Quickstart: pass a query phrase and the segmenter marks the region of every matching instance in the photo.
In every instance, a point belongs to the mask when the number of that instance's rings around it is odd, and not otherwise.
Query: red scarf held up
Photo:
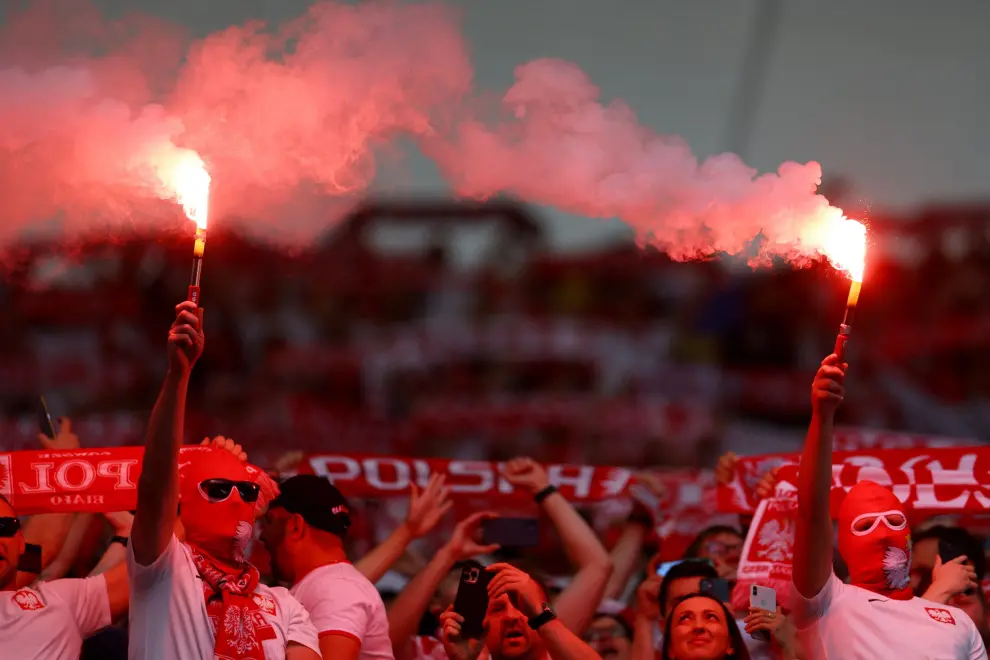
[[[224,563],[211,557],[195,546],[188,544],[196,568],[204,582],[204,594],[208,616],[215,636],[214,656],[217,660],[231,658],[239,660],[264,660],[266,656],[261,642],[277,638],[273,626],[268,623],[253,595],[259,582],[259,572],[253,565],[246,563],[237,566]]]

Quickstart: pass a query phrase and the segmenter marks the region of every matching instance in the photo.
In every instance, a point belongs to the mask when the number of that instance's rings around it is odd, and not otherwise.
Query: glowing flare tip
[[[829,229],[826,236],[822,251],[832,264],[838,269],[847,272],[855,284],[862,282],[865,268],[866,246],[866,228],[862,223],[841,216]]]
[[[189,219],[196,223],[198,231],[197,235],[207,227],[208,208],[211,179],[201,158],[194,152],[186,152],[185,156],[175,164],[172,172],[171,183],[177,200],[181,205]]]

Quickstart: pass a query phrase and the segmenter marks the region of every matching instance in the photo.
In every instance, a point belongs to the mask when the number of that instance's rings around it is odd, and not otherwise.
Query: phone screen
[[[535,518],[523,518],[501,517],[482,521],[482,533],[483,543],[487,545],[496,544],[503,548],[531,548],[539,545],[539,520]]]
[[[689,559],[685,560],[678,560],[662,563],[657,566],[656,575],[664,578],[668,572],[675,566],[685,561],[705,563],[713,566],[711,560],[707,559]]]
[[[472,561],[465,564],[462,570],[457,592],[453,606],[454,610],[464,618],[461,628],[461,636],[466,639],[480,639],[484,632],[484,620],[488,607],[488,596],[487,587],[494,574],[486,571],[484,566],[477,562]]]

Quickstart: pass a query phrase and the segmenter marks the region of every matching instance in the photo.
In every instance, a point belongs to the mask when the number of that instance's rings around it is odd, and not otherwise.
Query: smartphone
[[[539,529],[539,520],[535,518],[523,518],[501,517],[482,521],[482,542],[486,545],[496,544],[503,548],[530,548],[538,546],[540,538]]]
[[[36,574],[42,573],[42,555],[41,546],[34,544],[25,544],[23,553],[21,555],[17,566],[18,571]]]
[[[750,589],[750,607],[764,610],[775,613],[777,608],[776,601],[776,594],[774,589],[757,585],[752,585]],[[770,641],[770,635],[768,631],[760,630],[751,634],[751,637],[758,640],[768,642]]]
[[[488,607],[488,585],[494,575],[486,571],[484,566],[475,561],[469,561],[463,566],[453,606],[454,611],[461,615],[464,619],[461,628],[461,637],[465,639],[480,639],[484,633],[484,620]]]
[[[57,436],[57,430],[54,422],[49,412],[45,398],[41,395],[38,416],[39,430],[52,440]]]
[[[656,569],[656,575],[660,577],[665,577],[669,570],[685,561],[704,563],[713,566],[713,563],[708,559],[689,559],[685,560],[678,560],[666,562],[659,564]]]
[[[727,580],[720,578],[703,578],[700,583],[700,592],[711,595],[721,602],[726,603],[730,602],[730,586]]]

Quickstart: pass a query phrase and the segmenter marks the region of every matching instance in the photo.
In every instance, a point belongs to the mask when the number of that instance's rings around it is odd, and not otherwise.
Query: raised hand
[[[201,442],[201,446],[212,446],[213,448],[220,449],[227,451],[243,462],[247,462],[247,454],[243,450],[242,446],[237,443],[232,439],[221,436],[215,436],[212,440],[207,437]]]
[[[441,640],[449,660],[475,660],[480,654],[483,648],[482,640],[466,640],[461,637],[461,629],[464,619],[461,615],[453,611],[453,607],[449,606],[440,616],[441,632]]]
[[[504,465],[501,470],[504,477],[513,486],[527,490],[534,495],[538,493],[549,485],[549,481],[546,470],[538,463],[530,458],[514,458]]]
[[[925,599],[946,603],[953,597],[979,587],[975,570],[972,566],[968,564],[966,556],[959,556],[947,562],[943,563],[940,556],[936,555],[935,562],[932,572],[932,584],[924,595]]]
[[[515,595],[515,601],[520,611],[528,617],[535,617],[543,611],[543,604],[546,597],[539,585],[535,582],[529,574],[509,564],[503,563],[495,563],[486,568],[487,572],[495,573],[488,586],[489,601],[494,600],[503,595]]]
[[[844,387],[844,378],[848,364],[839,364],[839,358],[833,353],[824,359],[816,375],[812,385],[812,404],[813,410],[816,414],[829,418],[833,416],[843,400],[845,392]]]
[[[199,310],[196,304],[189,301],[185,301],[176,306],[176,318],[169,331],[168,340],[168,352],[169,368],[180,375],[188,375],[195,363],[202,354],[205,342]]]
[[[738,461],[738,456],[733,452],[727,452],[720,457],[714,471],[717,483],[721,485],[727,485],[732,482],[736,465]]]
[[[637,590],[636,598],[637,604],[637,616],[648,619],[652,621],[658,621],[660,617],[661,611],[659,600],[659,590],[663,579],[659,576],[655,575],[655,571],[651,571],[651,575],[641,584]]]
[[[492,553],[499,549],[498,544],[488,545],[482,545],[478,540],[480,525],[484,520],[497,518],[499,516],[492,512],[477,512],[466,518],[457,524],[451,537],[444,550],[450,553],[455,562],[461,561],[478,556]]]
[[[405,524],[413,538],[419,538],[430,532],[454,504],[449,498],[449,488],[445,486],[445,475],[433,474],[426,487],[421,490],[415,483],[411,484],[410,503],[409,510]]]
[[[55,438],[50,438],[46,435],[42,433],[38,433],[38,440],[43,447],[48,450],[71,450],[80,448],[79,438],[72,430],[71,418],[63,417],[59,419],[59,428]]]

